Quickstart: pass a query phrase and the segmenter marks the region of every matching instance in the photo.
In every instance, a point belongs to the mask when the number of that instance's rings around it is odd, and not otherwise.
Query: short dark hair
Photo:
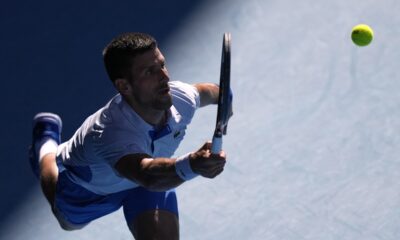
[[[134,57],[145,52],[156,48],[157,44],[156,40],[151,36],[144,33],[131,32],[122,34],[116,37],[107,45],[103,51],[103,58],[106,70],[109,77],[112,82],[119,78],[129,77],[129,71],[132,66]]]

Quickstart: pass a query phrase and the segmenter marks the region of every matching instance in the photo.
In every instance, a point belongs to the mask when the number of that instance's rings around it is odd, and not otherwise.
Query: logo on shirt
[[[181,132],[179,130],[175,132],[173,136],[175,138],[177,138],[179,136]]]

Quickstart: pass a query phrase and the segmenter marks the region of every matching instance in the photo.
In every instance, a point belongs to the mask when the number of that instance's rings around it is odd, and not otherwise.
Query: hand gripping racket
[[[231,33],[224,33],[223,38],[222,52],[221,63],[220,80],[219,91],[218,108],[217,113],[216,126],[212,141],[212,145],[211,150],[212,153],[219,153],[222,149],[222,136],[226,135],[228,123],[229,119],[232,114],[232,94],[230,86],[230,78],[231,46]]]

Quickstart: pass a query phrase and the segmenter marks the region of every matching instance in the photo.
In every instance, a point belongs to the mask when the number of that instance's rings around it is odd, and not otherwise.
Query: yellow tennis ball
[[[366,46],[370,44],[373,39],[374,35],[373,31],[368,25],[364,24],[360,24],[353,27],[351,35],[352,40],[356,45],[361,46]]]

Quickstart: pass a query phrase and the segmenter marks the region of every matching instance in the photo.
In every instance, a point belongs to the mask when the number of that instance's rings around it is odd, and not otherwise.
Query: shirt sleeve
[[[127,124],[120,115],[116,116],[112,115],[110,111],[105,111],[101,114],[98,114],[90,131],[90,141],[93,154],[96,159],[102,159],[99,161],[104,161],[111,165],[112,167],[123,157],[130,154],[141,153],[147,153],[146,148],[149,145],[146,141],[147,137],[139,135],[142,133],[133,131],[127,127]]]
[[[147,153],[144,149],[142,144],[124,140],[130,138],[119,137],[114,132],[114,137],[108,136],[103,135],[101,138],[94,142],[93,150],[97,157],[105,160],[109,164],[113,167],[121,158],[125,156],[130,154],[141,153]],[[139,137],[135,139],[140,139]]]
[[[196,109],[200,107],[200,96],[197,88],[190,84],[185,83],[178,81],[171,81],[170,84],[173,101],[173,104],[178,111],[183,116],[190,122],[193,116]]]

